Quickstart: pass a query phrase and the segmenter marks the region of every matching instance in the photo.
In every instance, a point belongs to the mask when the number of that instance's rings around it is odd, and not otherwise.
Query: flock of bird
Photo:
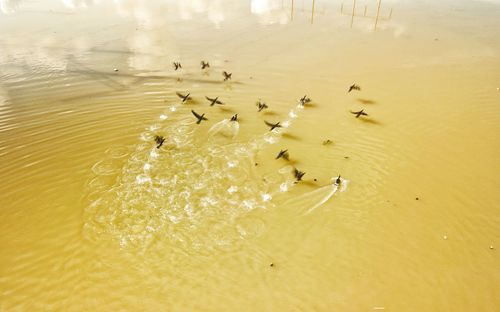
[[[224,105],[225,103],[220,100],[219,97],[212,98],[205,96],[210,106],[219,105]],[[191,112],[197,120],[195,124],[199,124],[203,121],[209,120],[205,117],[205,113],[200,114],[193,110]],[[290,156],[288,150],[280,150],[275,159],[282,159],[289,161]],[[270,107],[267,104],[259,99],[256,103],[258,113]],[[192,99],[190,93],[184,94],[176,91],[176,94],[182,101],[184,103]],[[306,173],[295,168],[294,169],[294,176],[297,182],[302,180],[302,178]],[[279,121],[275,123],[272,123],[264,120],[265,124],[269,127],[271,131],[277,128],[281,128],[282,126]],[[165,141],[163,136],[156,135],[154,139],[159,150]],[[305,95],[297,101],[302,107],[311,102],[310,98]],[[363,109],[359,111],[350,111],[357,119],[361,116],[369,116]],[[223,81],[232,80],[232,74],[225,71],[222,72],[223,77]],[[359,92],[362,88],[356,84],[352,84],[348,89],[348,93],[354,90]],[[202,70],[210,68],[210,63],[202,60],[200,64]],[[182,66],[180,62],[173,62],[174,70],[182,69]],[[234,114],[229,121],[234,122],[238,122],[238,114]],[[335,180],[335,184],[340,185],[341,181],[341,176],[339,175]],[[333,143],[330,139],[323,141],[322,145],[328,145]]]

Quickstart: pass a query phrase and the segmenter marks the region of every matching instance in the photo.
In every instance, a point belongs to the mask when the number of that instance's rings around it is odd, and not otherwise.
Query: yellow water
[[[377,16],[377,0],[356,1],[353,18],[353,1],[313,1],[291,1],[133,1],[0,1],[0,311],[373,311],[498,311],[500,281],[499,245],[500,126],[500,4],[497,0],[381,1]],[[238,112],[240,131],[234,139],[208,132],[216,123]],[[264,121],[274,122],[293,121],[283,132],[269,133]],[[289,163],[306,172],[303,181],[294,185]],[[194,101],[182,105],[174,92],[190,92]],[[190,109],[206,114],[209,119],[196,126]],[[203,96],[218,97],[227,105],[210,107]],[[345,179],[331,198],[332,181],[339,173]],[[290,162],[273,159],[280,149],[289,149]],[[301,110],[296,101],[306,93],[313,101]],[[165,135],[166,145],[156,150],[153,135]],[[263,99],[270,108],[258,114],[255,101]],[[349,111],[364,109],[369,116],[357,119]],[[234,73],[230,82],[222,82],[222,70]],[[210,61],[209,71],[200,70],[200,60]],[[184,69],[174,72],[171,62],[180,61]],[[361,91],[346,92],[353,82],[361,86]],[[299,115],[294,119],[286,116],[291,110]],[[279,191],[284,182],[289,191]]]

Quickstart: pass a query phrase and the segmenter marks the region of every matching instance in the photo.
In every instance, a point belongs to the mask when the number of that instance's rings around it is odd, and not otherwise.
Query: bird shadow
[[[373,100],[361,98],[359,98],[356,100],[362,104],[376,104],[377,102]]]
[[[379,121],[375,119],[371,118],[366,118],[360,117],[362,118],[358,118],[363,122],[368,124],[381,125],[384,124]]]
[[[283,132],[282,137],[287,139],[300,141],[301,140],[300,137],[297,136],[293,134],[289,133],[284,133]]]
[[[235,110],[231,108],[227,107],[219,106],[219,109],[224,112],[233,113],[235,113]]]
[[[309,108],[315,108],[319,106],[315,103],[310,103],[312,102],[308,103],[307,103],[303,105],[304,107]]]
[[[262,112],[262,115],[269,116],[274,116],[279,115],[275,112],[271,111],[266,111]]]

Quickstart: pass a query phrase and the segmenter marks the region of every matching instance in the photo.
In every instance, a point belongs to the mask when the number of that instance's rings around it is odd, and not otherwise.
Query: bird
[[[348,93],[352,91],[353,90],[355,90],[360,91],[361,89],[362,88],[358,85],[354,84],[350,86],[348,92]]]
[[[229,73],[225,71],[222,72],[224,73],[222,73],[224,77],[224,81],[226,81],[232,78],[231,75],[232,77],[232,73]]]
[[[182,101],[183,103],[191,99],[190,94],[189,92],[187,95],[183,95],[182,93],[178,92],[176,92],[177,96],[182,99]]]
[[[173,62],[174,69],[177,70],[180,68],[182,69],[182,66],[180,62]]]
[[[308,95],[304,95],[299,101],[302,106],[303,106],[308,103],[311,102],[311,99],[306,96]]]
[[[266,125],[268,125],[270,127],[270,131],[275,130],[273,129],[278,128],[283,127],[280,124],[280,122],[278,122],[274,124],[270,123],[271,122],[264,121]]]
[[[193,110],[191,110],[192,114],[197,118],[197,120],[196,124],[200,124],[202,120],[209,120],[205,117],[204,116],[205,114],[200,115]]]
[[[259,100],[256,104],[256,105],[258,108],[258,112],[260,112],[264,109],[267,109],[268,107],[266,103],[262,102]]]
[[[205,97],[206,99],[211,102],[210,105],[211,106],[215,105],[213,104],[218,104],[223,105],[224,103],[222,101],[218,100],[218,97],[214,98],[210,98],[206,96]]]
[[[201,61],[201,69],[209,68],[210,66],[209,62]]]
[[[324,145],[328,145],[333,143],[334,142],[329,139],[326,140],[321,143]]]
[[[364,112],[364,109],[361,110],[356,112],[352,111],[350,112],[355,115],[356,115],[356,118],[359,118],[361,116],[368,116],[368,114]]]
[[[284,158],[282,159],[289,160],[289,154],[287,149],[283,150],[280,150],[280,151],[276,157],[275,159]]]
[[[299,171],[298,169],[294,168],[294,175],[297,180],[297,181],[301,181],[303,176],[305,175],[305,172]]]
[[[235,122],[239,120],[237,120],[238,118],[238,114],[236,114],[232,116],[230,120],[230,121],[234,121]]]
[[[154,138],[157,145],[157,149],[159,149],[163,144],[165,140],[166,139],[162,136],[160,136],[156,135],[155,138]]]
[[[336,178],[335,183],[335,185],[340,185],[341,183],[341,176],[340,175]]]

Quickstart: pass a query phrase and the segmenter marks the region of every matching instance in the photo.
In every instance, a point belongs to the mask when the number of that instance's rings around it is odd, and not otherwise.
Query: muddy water
[[[347,1],[155,1],[5,1],[0,1],[0,156],[2,168],[0,187],[0,311],[28,310],[269,311],[497,311],[500,271],[498,263],[499,231],[500,72],[499,1],[381,1]],[[263,122],[288,121],[287,127],[271,133]],[[295,184],[290,165],[306,172],[302,182]],[[210,107],[204,96],[219,97],[227,105]],[[196,125],[190,109],[206,114],[208,120]],[[193,100],[183,105],[174,92],[191,93]],[[281,149],[289,149],[290,161],[273,159]],[[330,179],[340,173],[345,180],[337,190]],[[303,108],[296,101],[306,93],[313,101]],[[254,103],[261,98],[270,107],[259,113]],[[154,135],[165,136],[165,145],[156,150]],[[349,112],[364,109],[369,116],[357,118]],[[231,80],[223,83],[222,70],[234,73]],[[239,131],[228,120],[237,112]],[[200,60],[209,60],[211,68],[201,71]],[[361,91],[346,92],[353,82],[361,86]],[[183,70],[174,71],[171,62],[180,60]]]

